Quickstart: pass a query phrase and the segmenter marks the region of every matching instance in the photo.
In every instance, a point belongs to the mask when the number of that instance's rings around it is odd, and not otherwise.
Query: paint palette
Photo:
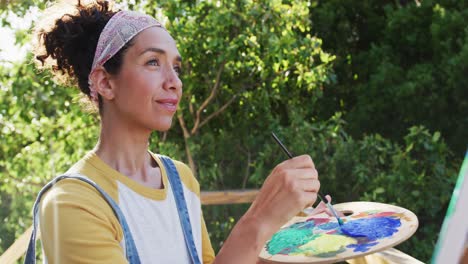
[[[343,212],[347,216],[343,217],[344,224],[339,226],[336,219],[325,214],[303,217],[295,217],[279,230],[263,248],[260,257],[263,261],[281,263],[331,263],[362,256],[383,250],[397,245],[412,236],[418,227],[418,220],[415,214],[408,210],[394,205],[370,202],[351,202],[333,205],[336,210]]]

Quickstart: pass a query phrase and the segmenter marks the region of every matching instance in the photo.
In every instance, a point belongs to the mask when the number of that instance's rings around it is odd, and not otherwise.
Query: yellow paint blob
[[[338,251],[343,248],[350,244],[353,244],[357,242],[355,239],[345,236],[341,235],[329,234],[320,234],[319,236],[305,244],[299,247],[300,252],[297,252],[301,255],[305,255],[307,256],[316,255],[330,253]]]

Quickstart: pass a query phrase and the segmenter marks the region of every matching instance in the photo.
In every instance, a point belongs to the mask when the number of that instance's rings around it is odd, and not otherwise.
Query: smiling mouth
[[[170,112],[175,112],[177,110],[177,106],[178,100],[174,100],[170,99],[171,100],[161,100],[155,101],[159,104],[158,105],[162,106],[162,107]]]

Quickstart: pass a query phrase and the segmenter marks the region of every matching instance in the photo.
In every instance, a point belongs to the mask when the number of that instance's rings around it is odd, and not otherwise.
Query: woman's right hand
[[[255,263],[259,261],[258,256],[265,243],[279,228],[305,208],[315,202],[320,185],[318,179],[318,175],[311,157],[307,155],[303,155],[285,161],[275,167],[264,183],[260,191],[252,205],[246,213],[235,226],[216,257],[214,263],[230,264],[245,263]]]
[[[255,200],[245,216],[249,216],[261,220],[265,232],[272,234],[293,217],[309,205],[315,203],[320,185],[317,171],[313,162],[309,155],[302,155],[285,161],[276,166],[267,178]]]

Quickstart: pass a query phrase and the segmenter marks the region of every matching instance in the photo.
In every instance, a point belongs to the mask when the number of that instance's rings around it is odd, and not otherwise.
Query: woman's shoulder
[[[88,256],[99,253],[96,247],[92,247],[87,245],[95,245],[97,241],[101,241],[108,246],[105,250],[113,250],[117,253],[120,248],[119,243],[123,236],[123,232],[117,218],[114,214],[111,207],[107,203],[93,186],[81,180],[71,178],[67,178],[56,182],[43,196],[39,205],[39,210],[38,214],[42,239],[46,254],[49,260],[57,257],[67,259],[76,254],[81,255],[75,248],[86,248]],[[53,253],[58,242],[62,250],[68,253],[59,255]],[[118,258],[119,254],[114,256]]]
[[[119,224],[111,208],[95,187],[81,180],[70,178],[66,178],[56,182],[43,196],[39,205],[39,218],[47,223],[55,221],[54,218],[59,218],[64,228],[70,225],[72,226],[76,224],[73,220],[81,219],[80,221],[87,223],[104,223],[118,238],[121,234]]]
[[[46,191],[41,200],[42,208],[49,206],[61,207],[64,206],[76,206],[88,210],[97,210],[101,211],[103,208],[108,207],[107,203],[95,187],[84,181],[74,178],[64,178],[57,181],[57,179],[61,177],[59,176],[54,180],[54,184]],[[86,178],[85,176],[73,174],[64,174],[68,176],[76,176]]]
[[[113,199],[117,198],[113,187],[106,180],[96,176],[91,165],[89,165],[90,154],[88,152],[82,159],[78,161],[65,173],[57,176],[52,180],[53,184],[42,196],[40,208],[44,212],[51,211],[55,208],[60,208],[64,209],[68,207],[76,208],[90,212],[90,213],[99,215],[106,218],[113,215],[113,212],[102,195],[94,185],[96,185]]]

